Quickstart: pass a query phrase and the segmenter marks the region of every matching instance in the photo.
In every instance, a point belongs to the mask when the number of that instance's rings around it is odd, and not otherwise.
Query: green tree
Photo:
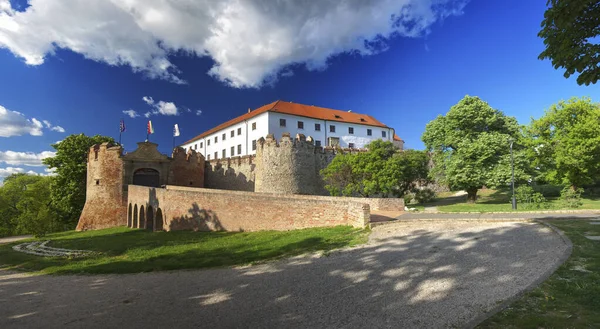
[[[115,142],[112,137],[97,135],[89,137],[83,134],[69,136],[62,141],[51,145],[56,151],[56,156],[44,159],[43,162],[50,168],[55,168],[56,177],[50,186],[51,190],[51,199],[53,208],[58,212],[60,217],[63,222],[73,227],[76,224],[85,203],[86,189],[87,157],[89,150],[93,145],[105,142]]]
[[[53,178],[24,174],[16,174],[8,177],[4,180],[4,184],[0,189],[0,234],[5,235],[28,234],[42,235],[48,232],[53,231],[60,230],[61,226],[57,225],[56,217],[50,206],[50,185]]]
[[[526,130],[529,153],[533,166],[538,169],[539,178],[557,184],[569,185],[574,189],[586,184],[593,183],[600,173],[600,104],[594,103],[588,98],[573,98],[568,101],[561,101],[557,104],[552,105],[541,118],[532,121]]]
[[[521,138],[520,127],[515,118],[507,116],[479,98],[467,95],[449,110],[445,116],[440,115],[426,126],[422,139],[428,149],[432,154],[434,165],[431,175],[441,179],[453,190],[466,189],[468,202],[475,202],[478,190],[484,186],[493,187],[506,186],[510,181],[510,141],[514,141],[514,147],[517,159],[523,159],[520,149],[520,142]],[[516,179],[522,180],[527,176],[524,167],[516,167]]]
[[[544,39],[546,49],[539,55],[540,59],[550,59],[557,70],[560,66],[565,69],[564,76],[567,78],[576,72],[580,73],[577,79],[577,84],[595,84],[600,77],[600,43],[594,39],[600,36],[600,2],[596,0],[547,0],[548,8],[545,13],[542,28],[538,36]]]
[[[338,154],[332,162],[320,172],[326,184],[326,188],[333,196],[350,196],[359,195],[365,197],[380,195],[386,197],[392,195],[401,196],[408,190],[414,187],[417,181],[427,178],[427,155],[423,152],[410,150],[401,152],[390,142],[377,140],[372,142],[367,147],[369,152]]]

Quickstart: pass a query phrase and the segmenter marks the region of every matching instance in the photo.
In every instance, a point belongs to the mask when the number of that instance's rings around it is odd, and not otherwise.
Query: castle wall
[[[198,187],[204,187],[204,178],[205,164],[204,157],[199,153],[193,150],[189,150],[187,154],[183,148],[178,147],[174,150],[171,163],[170,161],[170,169],[168,177],[168,184],[171,185]]]
[[[225,190],[250,191],[255,191],[255,176],[256,170],[255,155],[236,157],[231,158],[206,161],[204,173],[205,180],[204,187],[208,188]]]
[[[155,214],[160,210],[164,230],[235,231],[284,230],[343,225],[365,228],[368,224],[370,216],[369,205],[355,198],[290,195],[282,195],[194,188],[169,186],[165,189],[139,186],[129,186],[128,204],[137,209],[153,207]]]
[[[123,165],[121,157],[122,149],[119,145],[111,147],[107,142],[102,144],[93,146],[88,154],[88,161],[86,197],[86,202],[76,229],[81,230],[99,229],[124,225],[126,225],[126,198],[124,190],[123,177]]]

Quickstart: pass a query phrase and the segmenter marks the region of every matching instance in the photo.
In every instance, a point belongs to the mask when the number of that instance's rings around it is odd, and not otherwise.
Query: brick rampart
[[[247,155],[249,156],[234,157],[230,158],[206,161],[204,171],[205,179],[203,186],[207,188],[242,191],[255,191],[255,155]]]
[[[212,231],[218,230],[235,231],[284,230],[343,225],[348,225],[363,228],[369,223],[370,214],[369,205],[358,198],[350,198],[270,194],[172,186],[165,188],[155,188],[129,185],[128,203],[134,209],[146,208],[146,214],[150,206],[155,214],[160,212],[162,230],[189,230]]]

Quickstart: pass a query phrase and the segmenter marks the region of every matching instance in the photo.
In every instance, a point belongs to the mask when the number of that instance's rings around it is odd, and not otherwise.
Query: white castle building
[[[192,149],[202,154],[208,160],[255,154],[257,140],[270,134],[281,136],[285,131],[293,135],[302,134],[313,137],[316,146],[326,146],[348,148],[363,148],[373,140],[381,139],[387,141],[392,141],[402,150],[404,142],[395,133],[394,129],[382,123],[369,115],[283,101],[275,101],[217,126],[195,137],[181,145],[185,150]]]

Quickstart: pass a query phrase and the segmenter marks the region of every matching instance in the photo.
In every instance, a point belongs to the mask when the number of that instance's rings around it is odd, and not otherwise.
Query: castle
[[[117,226],[124,226],[157,230],[234,230],[238,231],[272,229],[282,230],[317,226],[350,225],[361,227],[368,225],[370,209],[404,209],[402,199],[375,199],[328,197],[319,173],[321,169],[325,168],[339,152],[360,152],[365,150],[315,147],[313,138],[298,134],[293,139],[289,133],[284,133],[278,142],[272,134],[258,140],[256,154],[208,161],[199,153],[190,148],[186,153],[182,147],[174,148],[172,158],[157,151],[157,144],[146,142],[138,143],[138,149],[131,153],[124,155],[121,147],[105,143],[89,148],[86,203],[76,230],[98,229]]]

